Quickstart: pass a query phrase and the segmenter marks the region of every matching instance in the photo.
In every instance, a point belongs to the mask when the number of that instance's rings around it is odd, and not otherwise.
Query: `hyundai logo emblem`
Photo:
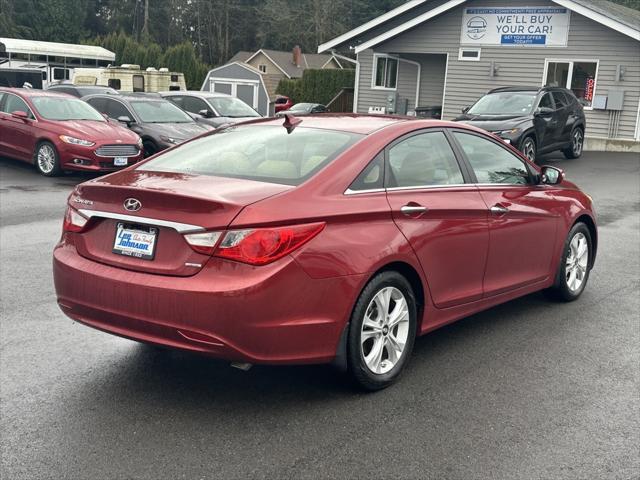
[[[124,202],[124,207],[126,210],[134,212],[139,210],[143,207],[140,201],[134,198],[127,198]]]

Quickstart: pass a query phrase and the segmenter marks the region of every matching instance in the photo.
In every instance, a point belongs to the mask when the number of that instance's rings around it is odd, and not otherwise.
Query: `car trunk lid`
[[[290,189],[290,186],[230,178],[132,170],[128,170],[79,185],[70,198],[70,205],[91,220],[84,232],[76,234],[75,243],[80,255],[90,259],[122,268],[158,274],[185,276],[196,274],[208,260],[210,256],[194,251],[184,238],[184,234],[224,230],[245,206]],[[146,242],[148,249],[147,254],[137,248]],[[131,209],[124,208],[127,201]]]

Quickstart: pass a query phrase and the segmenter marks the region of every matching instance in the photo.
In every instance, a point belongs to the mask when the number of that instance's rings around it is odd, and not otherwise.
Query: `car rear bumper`
[[[130,339],[209,354],[218,358],[254,363],[324,363],[334,360],[341,334],[346,324],[362,280],[362,276],[348,276],[319,280],[311,279],[291,256],[264,267],[254,267],[213,257],[200,272],[190,277],[177,277],[134,272],[91,261],[79,255],[72,241],[64,240],[55,248],[53,271],[58,303],[64,313],[75,320],[95,328]]]
[[[98,146],[89,147],[75,146],[77,145],[62,144],[58,149],[61,167],[65,170],[100,171],[110,172],[122,169],[134,164],[143,159],[143,152],[139,151],[137,155],[133,156],[127,156],[127,165],[117,166],[114,165],[114,157],[99,156],[95,152]]]

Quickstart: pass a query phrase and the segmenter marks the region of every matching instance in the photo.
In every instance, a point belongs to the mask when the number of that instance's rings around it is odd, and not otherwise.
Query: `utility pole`
[[[145,5],[144,6],[144,18],[142,32],[142,37],[144,41],[148,38],[149,34],[148,26],[149,22],[149,0],[144,0]]]

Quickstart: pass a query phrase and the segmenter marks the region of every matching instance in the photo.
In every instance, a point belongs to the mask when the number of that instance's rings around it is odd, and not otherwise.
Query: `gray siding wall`
[[[458,115],[462,108],[471,104],[479,97],[492,88],[511,85],[542,85],[545,59],[582,60],[600,60],[596,81],[596,94],[607,94],[610,88],[616,87],[625,89],[625,100],[617,138],[634,138],[640,97],[640,43],[572,11],[571,15],[567,47],[482,47],[481,60],[477,62],[458,60],[459,44],[463,7],[458,7],[375,47],[375,51],[398,54],[437,53],[449,53],[449,61],[443,118],[450,119]],[[364,113],[371,105],[382,105],[387,93],[371,90],[371,75],[373,51],[363,51],[357,57],[361,63],[357,110]],[[609,111],[587,110],[587,136],[608,137],[610,115]],[[531,6],[531,0],[473,0],[463,6]],[[619,63],[627,69],[623,82],[615,83],[615,70]],[[499,66],[498,77],[489,77],[489,71],[491,59]],[[537,6],[556,5],[546,0],[533,2]]]

